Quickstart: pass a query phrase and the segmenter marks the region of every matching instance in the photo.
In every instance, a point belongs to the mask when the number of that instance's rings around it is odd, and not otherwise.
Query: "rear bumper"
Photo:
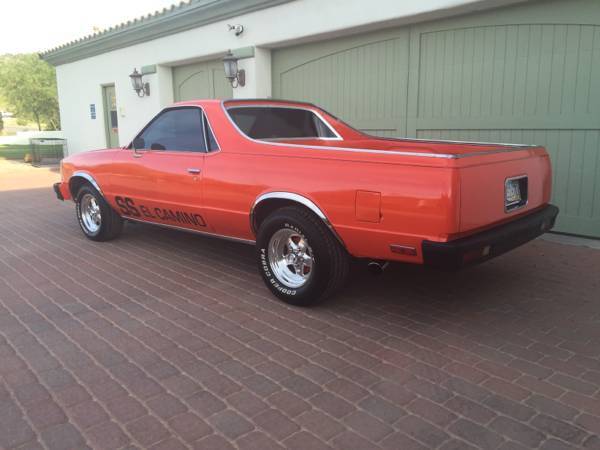
[[[542,209],[510,222],[488,230],[463,238],[448,242],[423,241],[422,247],[424,263],[433,267],[445,269],[458,269],[462,267],[482,262],[507,252],[533,239],[550,230],[554,225],[559,209],[553,205],[547,205]]]

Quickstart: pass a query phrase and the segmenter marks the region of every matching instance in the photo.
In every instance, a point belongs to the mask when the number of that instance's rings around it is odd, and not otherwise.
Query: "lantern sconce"
[[[139,97],[150,96],[150,88],[148,82],[143,82],[143,74],[138,72],[134,67],[133,73],[129,75],[131,80],[132,86],[135,91]]]
[[[234,56],[230,49],[223,59],[224,68],[225,74],[226,79],[229,81],[233,88],[240,86],[242,87],[245,86],[245,70],[241,69],[242,70],[238,69],[238,58]]]

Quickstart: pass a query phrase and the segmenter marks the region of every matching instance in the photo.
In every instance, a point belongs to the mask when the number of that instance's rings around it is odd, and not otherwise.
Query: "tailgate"
[[[496,224],[537,208],[549,202],[551,190],[551,164],[547,153],[543,151],[536,154],[521,152],[514,153],[515,158],[508,160],[488,162],[485,155],[477,157],[479,163],[460,168],[460,232],[466,232]]]

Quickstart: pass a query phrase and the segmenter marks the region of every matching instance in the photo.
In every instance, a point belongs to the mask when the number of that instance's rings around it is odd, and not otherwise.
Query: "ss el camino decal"
[[[174,211],[170,209],[157,207],[153,208],[140,204],[136,205],[133,199],[126,197],[116,196],[115,201],[119,208],[122,215],[137,218],[145,218],[151,220],[161,220],[186,225],[191,225],[204,228],[206,224],[202,216],[196,213],[192,213],[180,211]]]

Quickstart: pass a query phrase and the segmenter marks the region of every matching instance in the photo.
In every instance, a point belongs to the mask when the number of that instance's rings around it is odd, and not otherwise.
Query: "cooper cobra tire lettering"
[[[265,275],[268,279],[270,284],[276,289],[283,294],[293,296],[297,294],[297,290],[287,288],[281,285],[274,276],[270,270],[268,261],[267,260],[266,251],[265,247],[260,249],[261,259],[261,267]]]
[[[348,273],[349,265],[349,257],[345,250],[339,243],[321,219],[302,206],[288,206],[274,211],[262,221],[258,230],[256,242],[257,246],[256,254],[259,271],[266,285],[272,293],[285,302],[297,306],[309,306],[314,305],[338,291],[343,285]],[[301,236],[308,242],[312,252],[313,261],[312,274],[309,280],[301,286],[296,288],[285,285],[277,277],[271,266],[269,255],[269,243],[273,235],[282,229],[288,229]]]
[[[142,204],[136,204],[132,198],[126,197],[116,196],[115,201],[122,215],[126,217],[131,217],[138,218],[142,216],[151,219],[157,219],[168,222],[185,225],[191,225],[201,227],[206,227],[206,222],[200,214],[181,211],[174,211],[170,209],[157,207],[153,208]]]

